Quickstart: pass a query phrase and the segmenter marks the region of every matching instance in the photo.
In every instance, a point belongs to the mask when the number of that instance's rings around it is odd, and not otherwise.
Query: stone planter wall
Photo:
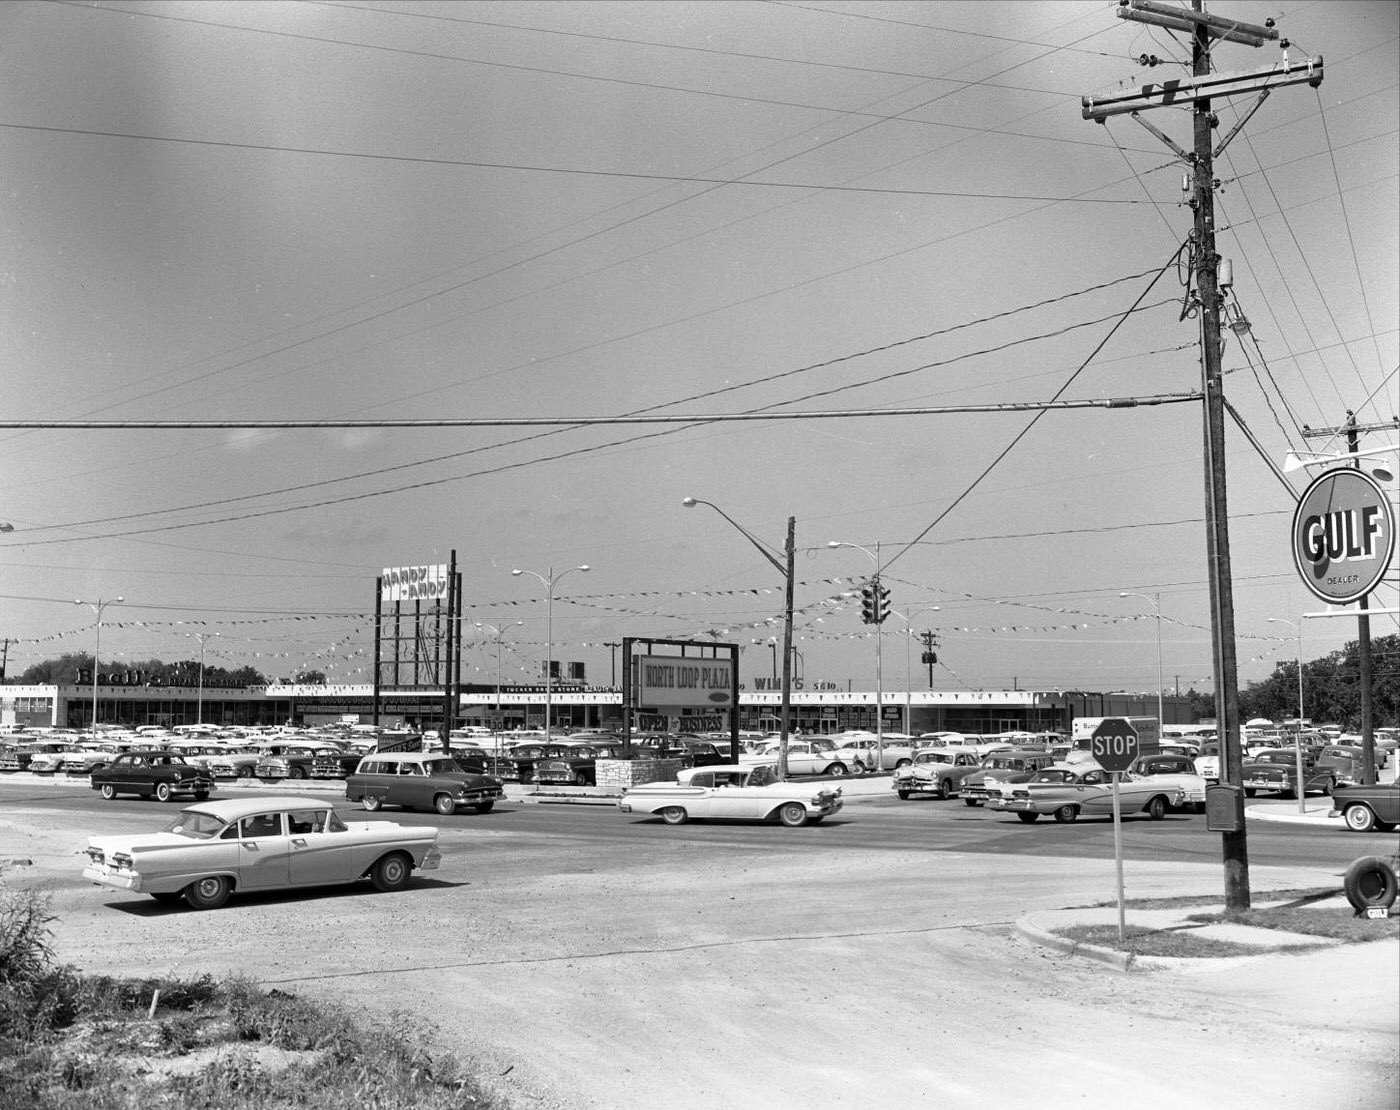
[[[674,782],[683,765],[680,759],[663,759],[611,760],[599,759],[596,764],[596,784],[600,791],[607,793],[621,793],[624,788],[651,782]]]

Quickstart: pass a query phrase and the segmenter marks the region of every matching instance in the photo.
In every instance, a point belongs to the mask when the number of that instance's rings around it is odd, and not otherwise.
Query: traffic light
[[[888,588],[883,586],[877,577],[874,581],[874,618],[872,623],[878,625],[883,623],[889,615],[890,608],[889,597],[890,592]]]
[[[868,583],[861,589],[862,607],[862,622],[868,624],[878,623],[877,616],[876,586],[872,583]]]

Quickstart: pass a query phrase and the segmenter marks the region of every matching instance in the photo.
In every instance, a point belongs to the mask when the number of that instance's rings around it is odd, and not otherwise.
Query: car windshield
[[[461,767],[451,758],[444,757],[425,761],[421,764],[424,772],[431,775],[461,773]]]
[[[162,831],[199,840],[215,838],[228,823],[217,816],[196,810],[186,810],[173,819]]]

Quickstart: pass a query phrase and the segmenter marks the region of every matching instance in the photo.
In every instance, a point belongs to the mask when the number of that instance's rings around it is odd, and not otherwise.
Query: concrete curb
[[[1034,914],[1018,919],[1014,927],[1018,936],[1029,942],[1058,951],[1066,955],[1090,959],[1107,965],[1121,971],[1127,971],[1139,964],[1140,958],[1131,954],[1084,943],[1061,936],[1037,924]]]

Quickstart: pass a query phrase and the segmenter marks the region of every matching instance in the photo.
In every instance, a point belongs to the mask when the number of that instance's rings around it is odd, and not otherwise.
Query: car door
[[[1083,813],[1090,814],[1112,813],[1113,805],[1113,794],[1106,771],[1093,770],[1084,773],[1076,784],[1074,789],[1079,798],[1079,804]],[[1120,782],[1121,798],[1126,806],[1127,790],[1122,790],[1129,784]]]
[[[268,811],[243,817],[236,827],[235,837],[239,845],[237,869],[238,873],[238,889],[245,890],[274,889],[287,886],[290,880],[290,839],[285,831],[284,816],[280,811]]]
[[[356,859],[352,839],[343,823],[332,820],[333,811],[327,806],[287,811],[285,815],[289,846],[288,867],[289,882],[295,886],[350,882],[356,878]]]

